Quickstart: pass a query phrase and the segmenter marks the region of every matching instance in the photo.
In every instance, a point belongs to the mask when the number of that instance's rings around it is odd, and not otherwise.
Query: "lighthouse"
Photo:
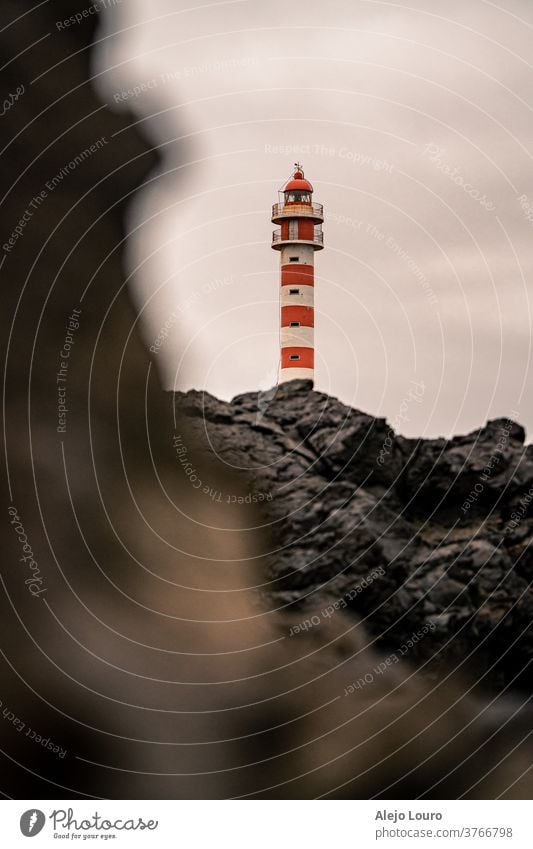
[[[279,193],[279,202],[272,207],[272,222],[281,226],[272,233],[272,248],[280,252],[280,367],[279,382],[285,382],[296,379],[314,380],[314,253],[323,248],[323,206],[312,202],[313,187],[305,177],[301,165],[296,163],[293,175]]]

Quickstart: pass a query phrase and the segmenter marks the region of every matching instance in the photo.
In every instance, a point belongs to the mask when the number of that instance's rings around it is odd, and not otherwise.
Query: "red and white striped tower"
[[[272,248],[280,252],[281,285],[280,308],[280,338],[281,352],[279,381],[284,382],[296,379],[314,380],[314,252],[323,248],[323,206],[312,202],[313,186],[305,179],[302,167],[296,162],[294,174],[279,193],[279,202],[272,208],[272,222],[282,226],[273,233]]]

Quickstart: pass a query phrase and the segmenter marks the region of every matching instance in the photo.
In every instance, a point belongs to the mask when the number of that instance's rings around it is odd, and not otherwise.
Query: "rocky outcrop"
[[[259,503],[270,532],[270,548],[265,553],[265,583],[261,592],[273,607],[299,609],[305,622],[305,610],[346,609],[363,620],[384,651],[394,652],[412,633],[428,628],[409,656],[434,676],[454,668],[490,687],[528,686],[525,670],[532,655],[531,622],[533,618],[532,572],[533,506],[533,446],[526,446],[523,427],[506,419],[496,420],[469,434],[451,439],[413,440],[396,435],[384,420],[347,407],[336,399],[315,391],[305,381],[293,381],[267,393],[245,393],[227,404],[201,392],[176,393],[174,403],[195,425],[198,439],[248,478],[250,504]]]

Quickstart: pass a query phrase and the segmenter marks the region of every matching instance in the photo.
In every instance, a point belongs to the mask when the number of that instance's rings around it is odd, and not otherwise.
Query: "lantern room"
[[[279,202],[272,207],[272,222],[282,225],[280,229],[273,232],[272,247],[278,251],[287,243],[293,241],[299,241],[312,245],[315,251],[323,248],[322,224],[324,219],[323,212],[323,206],[312,202],[313,186],[305,177],[302,167],[297,162],[292,176],[279,192]]]

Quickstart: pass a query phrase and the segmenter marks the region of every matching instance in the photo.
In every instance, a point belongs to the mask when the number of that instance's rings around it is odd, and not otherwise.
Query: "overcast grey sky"
[[[512,415],[533,430],[531,344],[533,240],[533,5],[528,0],[393,3],[370,0],[329,0],[325,3],[248,0],[192,5],[191,0],[127,0],[106,13],[105,36],[96,69],[105,97],[117,109],[129,107],[161,148],[163,162],[153,181],[137,195],[129,220],[128,261],[147,345],[163,330],[167,335],[156,357],[167,386],[204,388],[222,398],[275,384],[278,359],[278,254],[271,250],[270,207],[298,158],[315,188],[314,200],[325,204],[325,250],[316,255],[316,388],[371,413],[395,421],[401,408],[405,418],[397,427],[404,434],[434,436],[468,431],[492,417]],[[420,401],[412,401],[414,380],[422,387]]]

